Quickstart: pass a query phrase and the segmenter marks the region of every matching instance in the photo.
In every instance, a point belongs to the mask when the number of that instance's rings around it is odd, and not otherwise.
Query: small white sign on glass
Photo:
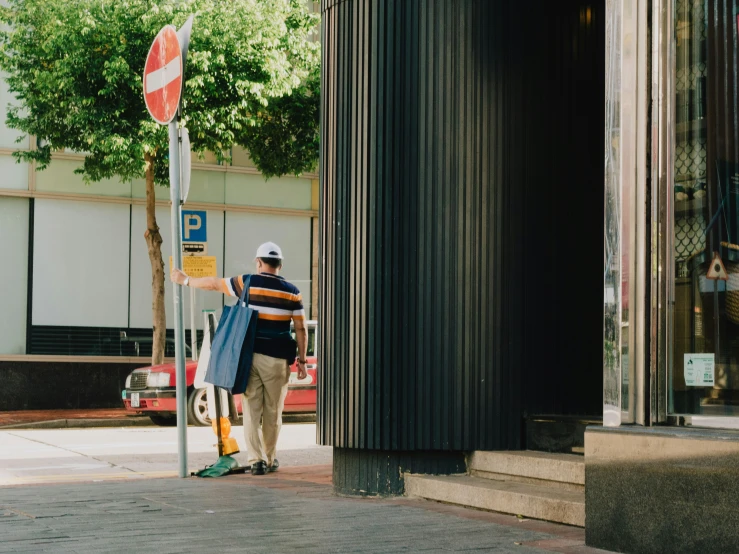
[[[714,386],[715,380],[715,355],[712,353],[705,354],[699,353],[686,353],[684,356],[684,375],[686,385],[699,387]]]

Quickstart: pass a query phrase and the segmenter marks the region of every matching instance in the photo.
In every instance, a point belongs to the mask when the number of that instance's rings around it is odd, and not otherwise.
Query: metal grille
[[[147,388],[148,378],[151,370],[135,370],[132,374],[130,390],[139,390]]]
[[[706,176],[707,142],[705,132],[705,81],[707,73],[707,65],[705,59],[705,47],[707,36],[705,8],[702,0],[677,0],[676,5],[678,24],[676,30],[677,50],[676,89],[676,103],[677,133],[675,149],[675,256],[678,266],[678,275],[683,277],[687,270],[685,262],[691,255],[705,248],[705,229],[707,224],[703,198],[705,194]]]
[[[29,354],[80,356],[110,356],[150,358],[152,353],[152,328],[141,328],[58,326],[33,325],[31,328]],[[174,357],[174,330],[168,329],[166,334],[165,357]],[[185,331],[187,356],[190,356],[190,329]],[[196,335],[199,345],[202,341],[203,332],[198,330]]]
[[[695,253],[705,248],[705,236],[706,220],[704,214],[702,213],[695,215],[676,218],[675,233],[675,250],[676,260],[683,262]],[[688,275],[679,275],[683,277]]]
[[[706,145],[706,137],[702,137],[692,139],[688,141],[679,141],[676,146],[675,155],[676,182],[689,181],[696,178],[705,177],[707,152]]]

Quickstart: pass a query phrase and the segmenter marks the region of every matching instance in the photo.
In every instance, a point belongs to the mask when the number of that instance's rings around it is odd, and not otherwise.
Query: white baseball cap
[[[279,246],[273,242],[266,242],[258,247],[256,255],[256,258],[274,258],[282,260],[283,256],[282,252]]]

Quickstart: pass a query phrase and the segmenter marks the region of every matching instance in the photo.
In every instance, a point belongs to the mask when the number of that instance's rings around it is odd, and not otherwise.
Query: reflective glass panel
[[[673,338],[670,383],[670,412],[684,414],[739,415],[739,145],[738,28],[739,0],[675,0],[675,33],[674,192],[674,251],[675,272],[672,334]]]

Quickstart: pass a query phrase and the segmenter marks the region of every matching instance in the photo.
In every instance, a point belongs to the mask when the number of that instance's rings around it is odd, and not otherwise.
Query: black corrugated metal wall
[[[459,450],[518,446],[519,376],[504,370],[520,361],[521,349],[514,330],[520,327],[520,263],[513,262],[522,237],[514,219],[503,214],[520,212],[521,198],[521,150],[514,145],[521,140],[521,54],[506,46],[517,31],[509,25],[511,7],[502,2],[392,1],[351,0],[323,5],[323,52],[321,320],[320,440],[338,447],[390,450]]]
[[[552,196],[536,197],[539,190],[562,182],[561,194],[574,199],[584,177],[547,175],[546,163],[566,151],[559,147],[565,137],[555,128],[542,126],[541,115],[563,107],[547,102],[549,45],[537,33],[549,25],[546,2],[414,0],[323,0],[323,79],[322,88],[320,317],[319,442],[340,448],[373,451],[459,451],[521,447],[521,428],[527,388],[535,386],[536,373],[524,367],[537,345],[523,342],[536,333],[526,319],[525,290],[543,260],[532,248],[549,240],[550,229],[534,215]],[[600,222],[594,230],[582,227],[579,246],[595,245],[594,262],[602,266],[602,155],[598,155],[599,176],[587,184],[600,190]],[[570,217],[579,208],[575,200],[561,205]],[[542,311],[550,312],[548,297],[541,296]],[[602,106],[598,134],[594,139],[602,145]],[[586,325],[601,327],[602,317]]]

